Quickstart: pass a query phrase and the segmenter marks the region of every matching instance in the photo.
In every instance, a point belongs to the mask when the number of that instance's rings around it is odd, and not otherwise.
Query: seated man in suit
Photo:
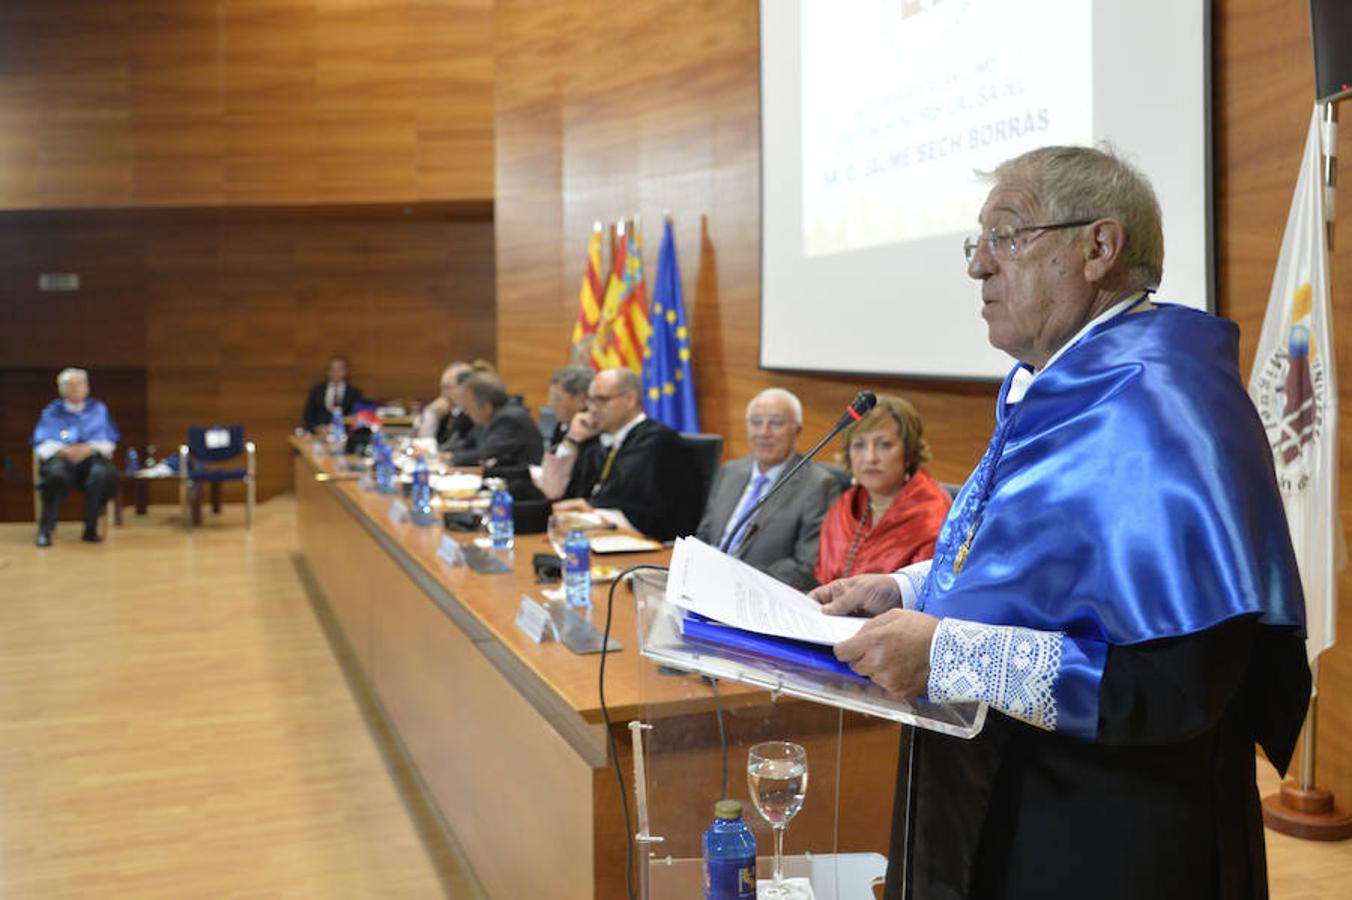
[[[459,421],[463,423],[460,427],[462,433],[467,433],[473,423],[465,416],[461,401],[460,378],[462,374],[467,378],[472,372],[468,363],[461,361],[454,361],[443,369],[439,381],[439,396],[423,407],[414,423],[413,430],[414,437],[435,438],[439,446],[450,441]]]
[[[751,456],[726,463],[717,474],[696,536],[707,544],[721,547],[738,520],[800,460],[795,444],[802,429],[802,408],[797,396],[782,388],[769,388],[752,399],[745,414]],[[728,553],[802,591],[816,586],[814,571],[823,516],[841,489],[840,481],[822,467],[810,462],[741,528],[729,546]]]
[[[350,415],[357,404],[366,402],[361,392],[354,386],[348,383],[349,367],[346,359],[338,354],[329,359],[326,381],[316,384],[310,389],[303,412],[303,424],[307,431],[313,432],[322,426],[331,424],[334,412],[339,410],[344,417]]]
[[[120,434],[103,403],[90,397],[89,375],[83,369],[67,368],[57,376],[60,399],[53,401],[44,408],[30,441],[40,461],[41,510],[36,545],[48,548],[64,497],[74,487],[86,492],[83,541],[98,543],[101,539],[97,532],[97,522],[107,501],[113,497],[119,478],[111,459]]]
[[[440,395],[422,410],[414,424],[414,437],[435,437],[440,452],[454,452],[473,447],[478,440],[481,430],[467,413],[464,387],[469,378],[476,373],[495,373],[494,365],[482,359],[477,359],[472,362],[454,361],[443,370],[440,381]]]
[[[475,372],[461,385],[466,414],[481,431],[476,445],[452,452],[452,465],[480,465],[499,467],[518,467],[540,463],[543,453],[542,437],[528,410],[522,404],[511,402],[506,386],[498,375],[488,372]]]
[[[586,410],[587,394],[595,374],[591,367],[579,365],[569,365],[556,370],[551,377],[548,389],[548,406],[555,411],[557,422],[554,434],[549,437],[548,445],[552,451],[563,439],[574,416]]]
[[[597,373],[588,391],[587,411],[574,417],[561,444],[546,457],[543,485],[565,484],[561,494],[566,499],[554,504],[554,512],[597,512],[613,524],[663,540],[694,533],[701,502],[701,479],[690,451],[674,431],[644,414],[640,376],[626,368],[613,368]]]

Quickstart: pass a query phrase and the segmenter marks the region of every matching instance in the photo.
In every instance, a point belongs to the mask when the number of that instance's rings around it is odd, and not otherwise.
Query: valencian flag
[[[620,241],[615,254],[616,258],[607,289],[600,322],[592,348],[592,364],[595,369],[626,367],[641,372],[642,354],[651,330],[648,318],[647,302],[642,269],[640,235],[636,224],[626,235],[620,222]]]
[[[586,263],[580,291],[578,317],[573,330],[572,341],[574,352],[589,355],[591,339],[597,329],[601,314],[601,299],[602,295],[600,275],[601,265],[600,253],[603,227],[600,222],[596,222],[589,240]]]
[[[1329,292],[1324,193],[1321,176],[1321,135],[1320,106],[1316,104],[1276,268],[1249,389],[1271,442],[1278,481],[1299,567],[1306,600],[1307,652],[1312,664],[1336,639],[1337,572],[1345,563],[1346,552],[1338,510],[1338,461],[1337,398]]]
[[[642,375],[644,391],[644,405],[647,415],[678,431],[699,432],[699,424],[694,386],[691,374],[688,326],[684,306],[672,226],[669,219],[665,225],[651,310],[651,333],[645,353]]]

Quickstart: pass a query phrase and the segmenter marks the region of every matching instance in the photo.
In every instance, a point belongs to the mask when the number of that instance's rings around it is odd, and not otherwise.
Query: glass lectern
[[[639,891],[644,900],[702,897],[702,834],[713,821],[715,801],[726,798],[742,801],[743,818],[757,839],[758,882],[769,882],[773,840],[771,826],[758,813],[748,782],[748,750],[762,741],[789,741],[804,747],[807,758],[807,782],[801,808],[784,833],[785,877],[817,900],[873,897],[870,886],[884,875],[893,805],[907,802],[907,785],[897,790],[898,755],[903,727],[920,727],[967,739],[979,732],[986,716],[984,704],[944,705],[892,699],[871,682],[729,646],[688,638],[682,631],[683,610],[665,601],[665,574],[641,572],[632,577],[640,652],[658,665],[641,667],[642,720],[628,722],[633,748]]]

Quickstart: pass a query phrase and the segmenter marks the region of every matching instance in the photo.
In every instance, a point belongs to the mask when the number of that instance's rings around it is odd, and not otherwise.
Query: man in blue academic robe
[[[49,547],[62,503],[72,486],[85,492],[83,541],[98,543],[101,539],[97,531],[97,523],[104,507],[116,490],[119,478],[111,459],[120,435],[105,405],[91,396],[88,376],[84,369],[68,368],[60,372],[57,381],[60,398],[45,406],[30,441],[40,461],[41,510],[36,541],[38,547]]]
[[[1035,149],[1000,166],[979,219],[983,231],[967,241],[968,274],[982,284],[982,311],[992,344],[1018,359],[998,395],[995,432],[981,461],[958,495],[940,534],[934,558],[898,573],[841,580],[813,592],[829,613],[874,615],[855,637],[836,646],[836,655],[895,695],[990,704],[983,732],[969,742],[914,729],[903,742],[887,891],[888,898],[1266,898],[1263,826],[1255,780],[1255,743],[1284,772],[1309,703],[1310,675],[1303,644],[1304,601],[1266,436],[1238,373],[1236,326],[1203,312],[1150,299],[1162,273],[1163,239],[1159,206],[1146,178],[1110,154],[1078,146]]]

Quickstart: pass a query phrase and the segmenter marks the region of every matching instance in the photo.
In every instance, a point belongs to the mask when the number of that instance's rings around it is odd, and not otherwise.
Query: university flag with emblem
[[[1316,103],[1275,272],[1249,389],[1267,432],[1305,594],[1308,656],[1313,661],[1336,639],[1337,572],[1346,562],[1346,551],[1338,509],[1338,456],[1337,393],[1329,292],[1324,190],[1321,177],[1321,107]]]
[[[601,314],[601,299],[602,295],[600,278],[601,262],[600,253],[603,227],[601,222],[596,222],[589,240],[585,268],[580,290],[578,315],[573,331],[571,342],[575,352],[589,357],[591,340],[597,329]]]
[[[645,351],[643,369],[644,405],[647,415],[678,431],[699,432],[699,423],[694,386],[691,374],[689,337],[672,226],[667,220],[659,256],[656,281],[651,309],[651,334]]]
[[[636,225],[622,235],[607,290],[600,321],[592,348],[592,364],[597,370],[614,367],[625,367],[641,372],[643,350],[651,330],[649,321],[642,266],[640,234]]]

